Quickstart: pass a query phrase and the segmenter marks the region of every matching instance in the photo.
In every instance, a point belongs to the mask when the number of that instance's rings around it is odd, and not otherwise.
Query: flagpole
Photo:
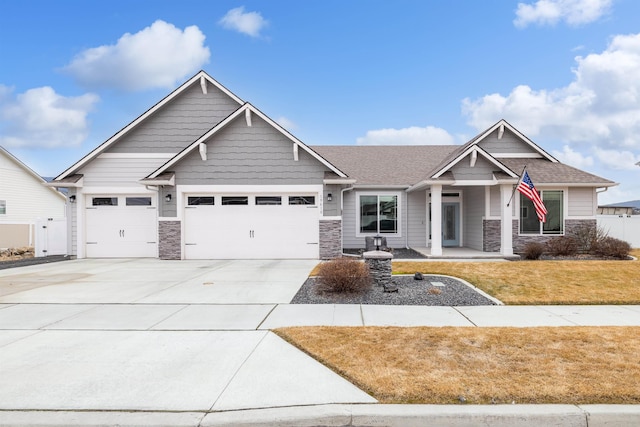
[[[514,188],[512,192],[512,194],[506,206],[509,207],[513,199],[515,192],[520,184],[524,176],[525,171],[526,171],[527,166],[525,163],[525,166],[524,166],[518,182]]]

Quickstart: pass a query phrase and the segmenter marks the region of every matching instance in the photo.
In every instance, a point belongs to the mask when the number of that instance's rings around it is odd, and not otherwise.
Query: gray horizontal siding
[[[426,206],[426,191],[415,191],[417,192],[407,193],[408,213],[404,215],[408,222],[407,226],[408,232],[408,243],[410,247],[423,248],[427,247],[427,227],[428,229]]]
[[[141,158],[131,159],[125,159],[103,158],[98,157],[80,170],[79,173],[84,174],[84,186],[88,187],[99,186],[122,187],[133,187],[142,188],[138,180],[142,179],[166,162],[166,159],[160,159],[156,158],[148,159]]]
[[[597,196],[594,188],[570,188],[568,191],[568,216],[594,216],[597,208]]]
[[[203,162],[197,149],[193,151],[171,169],[176,172],[176,184],[181,185],[237,185],[322,184],[326,167],[302,149],[299,150],[299,161],[294,160],[292,141],[254,114],[251,127],[247,126],[244,116],[236,119],[220,132],[207,141],[207,160]]]
[[[464,246],[478,250],[483,250],[483,220],[485,209],[485,191],[484,187],[468,187],[463,192],[463,215],[464,227],[463,234]]]
[[[496,168],[495,166],[485,159],[479,156],[474,166],[470,167],[470,155],[467,158],[463,159],[451,169],[456,180],[489,180],[493,178],[493,172]]]
[[[501,139],[498,139],[498,129],[484,139],[477,145],[493,155],[508,154],[537,154],[529,145],[525,143],[518,137],[507,129],[505,131]]]
[[[240,105],[214,86],[209,85],[207,94],[202,93],[199,83],[195,83],[191,87],[153,114],[123,137],[106,152],[113,153],[149,153],[179,152],[188,145],[240,107]]]

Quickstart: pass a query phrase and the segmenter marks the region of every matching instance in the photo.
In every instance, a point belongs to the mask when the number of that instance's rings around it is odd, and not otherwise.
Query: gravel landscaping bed
[[[418,252],[412,249],[400,248],[393,248],[388,251],[393,254],[394,259],[426,259],[426,257]],[[343,254],[356,255],[361,256],[365,251],[365,249],[343,249]]]
[[[446,277],[425,275],[423,280],[415,280],[413,276],[393,276],[392,281],[398,288],[398,292],[385,293],[382,287],[374,284],[368,292],[360,294],[318,294],[315,290],[315,278],[308,278],[291,301],[292,304],[365,304],[388,305],[416,305],[439,306],[458,306],[497,305],[494,301],[490,300],[467,285],[456,279]],[[438,283],[445,286],[437,286]]]
[[[69,256],[61,255],[51,255],[53,256],[41,257],[35,257],[18,259],[10,260],[4,260],[0,261],[0,269],[4,269],[33,265],[69,260],[71,258]]]

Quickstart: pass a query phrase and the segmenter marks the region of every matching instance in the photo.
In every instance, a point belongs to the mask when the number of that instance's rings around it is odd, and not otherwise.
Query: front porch
[[[448,260],[490,260],[494,261],[509,260],[520,260],[520,255],[504,255],[498,252],[486,252],[464,247],[445,247],[441,249],[441,254],[436,255],[432,255],[431,248],[425,248],[413,247],[412,249],[429,259]]]

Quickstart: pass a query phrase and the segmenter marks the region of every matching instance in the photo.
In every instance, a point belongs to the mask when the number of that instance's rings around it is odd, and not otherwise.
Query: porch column
[[[500,251],[501,255],[508,256],[513,255],[512,222],[512,217],[513,201],[508,207],[507,205],[513,191],[513,186],[510,184],[501,185],[501,240],[501,247]]]
[[[431,188],[431,255],[438,256],[442,255],[442,185],[432,185]]]

